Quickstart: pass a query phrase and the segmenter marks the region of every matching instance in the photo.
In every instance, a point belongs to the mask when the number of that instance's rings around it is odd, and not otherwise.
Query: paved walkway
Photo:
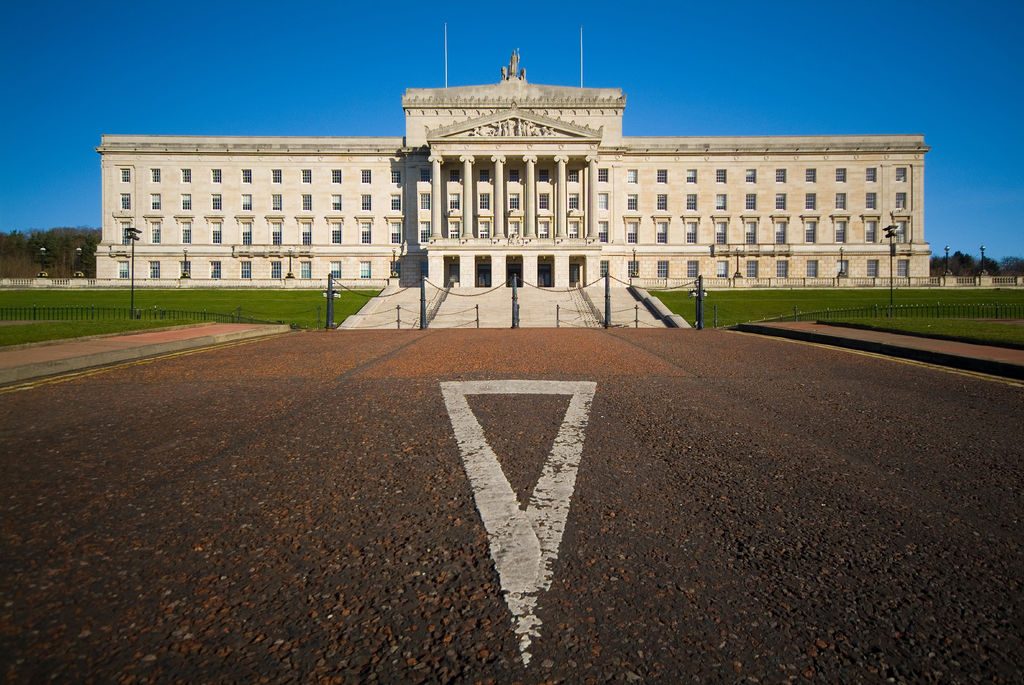
[[[740,324],[737,328],[743,331],[802,340],[873,352],[946,366],[1015,378],[1024,379],[1024,350],[1018,349],[929,338],[917,336],[809,322],[782,322],[774,323]]]
[[[120,335],[100,336],[13,346],[0,349],[0,385],[7,384],[105,365],[234,341],[286,332],[290,327],[281,325],[213,323],[195,326],[179,327]]]

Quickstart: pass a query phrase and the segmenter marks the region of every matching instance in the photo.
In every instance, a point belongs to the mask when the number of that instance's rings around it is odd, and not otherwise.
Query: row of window
[[[363,221],[358,224],[359,244],[373,244],[373,223]],[[271,245],[283,245],[283,222],[271,222],[270,227]],[[253,245],[253,222],[242,222],[240,226],[241,245]],[[388,225],[391,244],[401,244],[403,240],[402,223],[393,222]],[[300,222],[301,244],[305,246],[312,245],[312,222]],[[192,221],[182,221],[180,225],[181,229],[181,244],[193,244]],[[150,243],[161,244],[163,236],[161,221],[150,222]],[[218,222],[210,223],[211,244],[223,244],[222,224]],[[331,244],[342,244],[342,225],[334,222],[331,226]],[[122,244],[126,245],[131,242],[131,223],[122,221]]]
[[[253,198],[251,194],[240,194],[240,211],[253,211]],[[193,201],[192,194],[180,194],[180,207],[182,211],[193,211]],[[224,211],[223,194],[211,194],[211,211]],[[284,211],[283,194],[271,194],[271,211]],[[313,212],[313,194],[301,194],[301,211]],[[360,207],[362,211],[373,211],[373,199],[371,194],[362,194],[360,198]],[[154,193],[150,195],[150,210],[162,210],[163,201],[162,194]],[[121,193],[120,210],[132,210],[132,197],[130,193]],[[332,194],[331,199],[331,211],[342,211],[342,194]],[[390,206],[392,211],[401,211],[402,207],[401,195],[395,194],[390,196]]]
[[[274,279],[283,278],[283,261],[270,261],[267,277]],[[209,262],[209,278],[214,279],[220,279],[224,276],[222,262],[218,260]],[[253,278],[253,263],[249,261],[240,261],[238,278],[249,279]],[[179,271],[170,277],[177,278],[183,275],[192,276],[192,266],[190,260],[181,260],[177,264]],[[158,261],[149,261],[149,279],[162,279],[162,263]],[[312,278],[312,262],[302,260],[299,264],[299,278],[306,279]],[[372,263],[368,261],[361,261],[359,267],[359,279],[372,279]],[[118,264],[119,279],[130,279],[130,262],[121,260]],[[331,264],[331,274],[336,278],[342,278],[342,263],[334,260]]]
[[[300,179],[302,183],[310,185],[313,181],[313,169],[300,169]],[[242,184],[251,184],[253,180],[253,169],[240,169],[240,175]],[[183,167],[180,171],[181,183],[192,183],[192,169]],[[271,169],[271,182],[277,184],[283,183],[283,169]],[[361,183],[366,184],[372,183],[372,170],[364,169],[359,171]],[[154,183],[160,183],[162,178],[162,170],[158,168],[150,168],[150,180]],[[210,169],[212,183],[222,183],[223,179],[222,169]],[[331,183],[342,184],[342,169],[331,169]],[[132,168],[121,168],[120,171],[122,183],[131,183]],[[397,185],[401,184],[401,170],[391,170],[391,182]],[[428,178],[424,179],[429,181],[429,169],[427,169]]]

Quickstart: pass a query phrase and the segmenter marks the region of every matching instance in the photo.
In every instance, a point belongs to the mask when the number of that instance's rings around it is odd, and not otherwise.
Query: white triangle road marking
[[[565,527],[581,458],[585,431],[597,383],[585,381],[500,380],[486,381],[442,382],[441,389],[477,507],[488,535],[490,553],[498,573],[503,593],[513,617],[513,624],[524,664],[529,665],[530,655],[528,649],[532,639],[539,636],[540,621],[534,612],[539,594],[550,587],[553,567]],[[470,394],[523,394],[572,395],[565,416],[527,507],[521,509],[514,492],[466,399]]]

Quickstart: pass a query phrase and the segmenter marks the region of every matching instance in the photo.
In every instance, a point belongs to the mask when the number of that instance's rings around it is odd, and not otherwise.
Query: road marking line
[[[442,382],[441,389],[478,510],[488,535],[489,550],[499,577],[505,600],[513,616],[513,625],[524,665],[529,665],[531,640],[539,637],[540,620],[534,613],[539,594],[550,588],[553,568],[565,527],[582,452],[585,431],[596,386],[594,382],[505,380],[493,381]],[[515,494],[466,399],[468,394],[539,394],[572,395],[565,416],[526,509],[521,509]]]

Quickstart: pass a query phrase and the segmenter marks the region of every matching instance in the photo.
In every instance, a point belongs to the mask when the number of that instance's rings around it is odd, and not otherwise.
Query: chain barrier
[[[357,290],[348,287],[340,283],[335,282],[334,285],[335,290],[340,289],[345,290],[363,298],[370,299],[377,297],[389,297],[400,293],[409,288],[402,288],[388,295],[382,295],[379,293],[376,295],[367,295]]]

